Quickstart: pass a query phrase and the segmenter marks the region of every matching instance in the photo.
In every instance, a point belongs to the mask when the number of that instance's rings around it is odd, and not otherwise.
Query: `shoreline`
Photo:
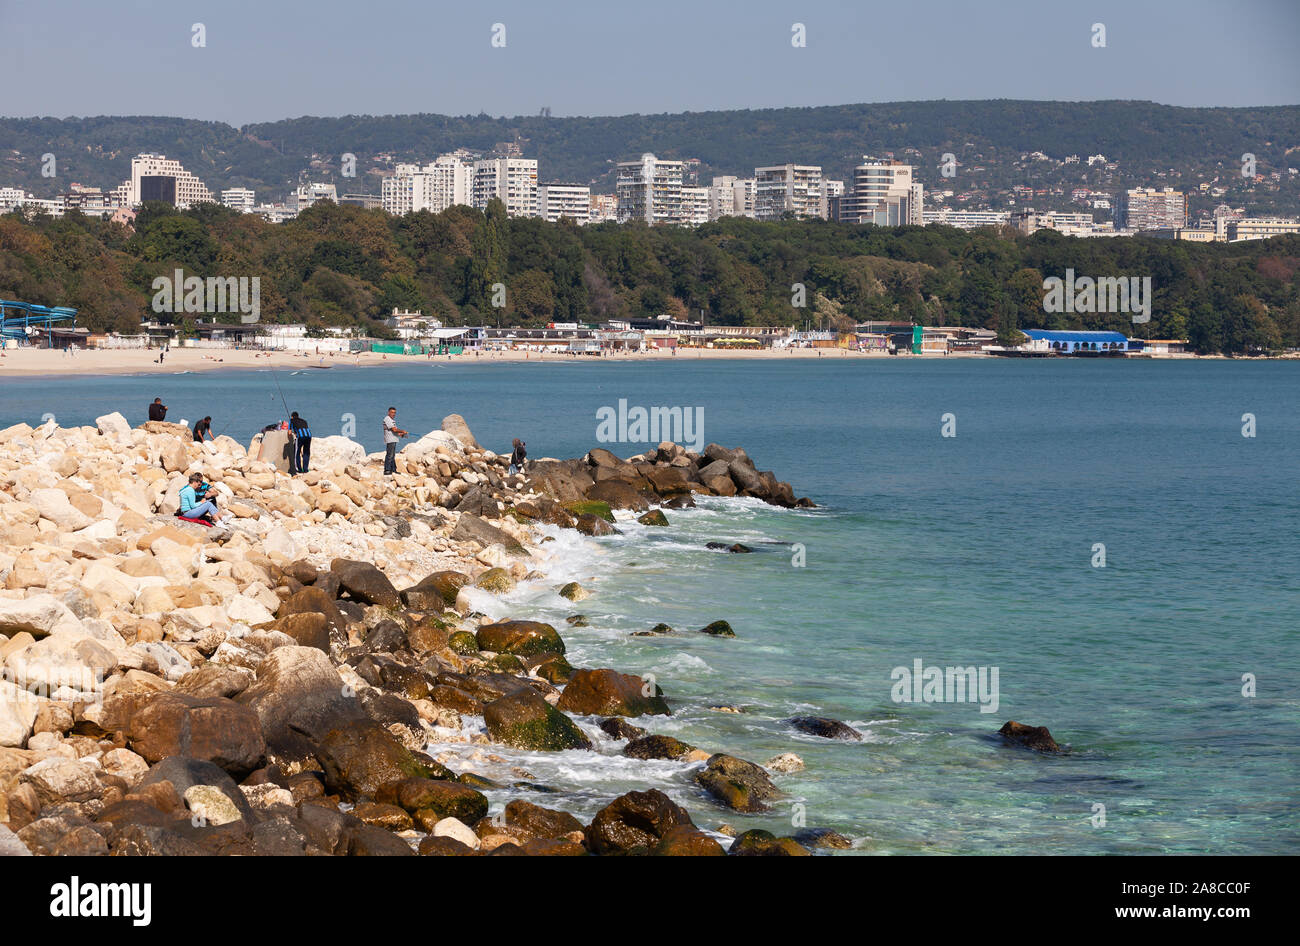
[[[844,349],[734,350],[681,349],[677,355],[664,351],[621,353],[600,357],[514,351],[432,357],[376,354],[323,355],[231,349],[173,349],[160,366],[156,350],[92,349],[69,355],[59,350],[22,348],[0,352],[0,377],[26,377],[142,375],[172,376],[180,373],[274,369],[278,371],[330,370],[335,367],[365,368],[430,364],[466,366],[516,363],[598,365],[637,362],[667,363],[691,360],[763,361],[840,360],[903,362],[914,360],[937,361],[1001,360],[981,352],[892,356],[881,352],[861,352]],[[1221,355],[1174,354],[1131,359],[1099,359],[1109,361],[1119,360],[1160,361],[1206,360],[1278,361],[1297,360],[1300,356],[1229,359]]]

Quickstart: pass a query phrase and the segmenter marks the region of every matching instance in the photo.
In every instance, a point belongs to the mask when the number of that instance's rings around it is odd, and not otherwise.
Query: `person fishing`
[[[310,459],[310,454],[312,435],[310,428],[306,421],[298,415],[297,411],[291,412],[290,430],[293,441],[291,446],[290,465],[290,475],[295,475],[307,472]]]
[[[522,473],[524,470],[524,465],[526,458],[526,444],[518,438],[513,438],[513,450],[510,459],[509,474]]]
[[[148,421],[165,421],[165,415],[168,409],[161,401],[161,398],[156,397],[153,403],[148,406]]]
[[[211,426],[212,418],[208,415],[196,422],[193,431],[193,438],[195,443],[202,443],[204,439],[213,440],[217,439],[211,434]]]

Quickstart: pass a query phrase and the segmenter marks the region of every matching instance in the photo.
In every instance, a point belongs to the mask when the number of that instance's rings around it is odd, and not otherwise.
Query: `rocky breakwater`
[[[0,436],[0,850],[41,854],[722,854],[724,848],[666,796],[653,789],[612,798],[589,825],[519,796],[492,817],[483,788],[508,788],[425,754],[431,738],[551,751],[588,751],[607,726],[588,731],[572,717],[600,713],[607,724],[672,712],[662,690],[610,668],[573,669],[553,626],[528,620],[490,621],[471,609],[467,585],[491,594],[537,578],[535,520],[581,528],[582,517],[638,503],[733,491],[793,505],[790,488],[754,471],[743,451],[708,450],[696,457],[670,445],[626,462],[598,450],[577,461],[545,461],[526,477],[506,475],[507,459],[479,447],[458,416],[399,452],[397,475],[383,477],[378,458],[345,438],[317,438],[312,451],[319,468],[291,479],[229,437],[198,445],[176,424],[130,425],[114,413],[85,428],[15,425]],[[624,725],[635,757],[707,762],[700,795],[745,812],[780,793],[760,768]],[[210,528],[175,519],[179,490],[192,471],[211,482],[231,522]],[[798,842],[747,833],[730,853],[806,853]]]

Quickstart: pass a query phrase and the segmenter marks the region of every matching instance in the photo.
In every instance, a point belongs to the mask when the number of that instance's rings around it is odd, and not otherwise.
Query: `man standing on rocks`
[[[293,439],[290,458],[290,474],[295,475],[307,472],[309,463],[312,434],[306,421],[299,416],[298,411],[291,412],[290,428]]]
[[[390,406],[383,421],[385,450],[384,475],[390,475],[396,473],[395,454],[399,438],[407,436],[408,432],[396,426],[395,420],[397,408]]]
[[[156,397],[153,403],[149,405],[148,412],[148,417],[149,421],[164,421],[167,407],[161,403],[161,398]]]
[[[193,431],[193,438],[196,443],[202,443],[204,439],[215,440],[215,437],[211,433],[211,416],[206,416],[195,423]]]

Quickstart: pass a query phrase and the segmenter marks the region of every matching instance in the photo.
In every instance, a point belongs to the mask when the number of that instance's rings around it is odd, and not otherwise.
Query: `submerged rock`
[[[734,638],[736,635],[728,621],[722,620],[718,620],[712,622],[704,627],[699,629],[700,633],[708,634],[712,636]]]
[[[636,521],[641,524],[649,526],[664,527],[669,526],[669,521],[663,512],[659,509],[653,509],[638,517]]]
[[[793,838],[787,837],[778,838],[769,832],[759,829],[755,829],[745,832],[735,839],[727,853],[732,856],[810,856],[811,852]]]
[[[576,601],[583,600],[589,597],[591,593],[586,589],[581,586],[578,582],[574,581],[563,585],[558,591],[559,595],[571,601]]]
[[[671,711],[659,687],[639,677],[620,673],[611,668],[577,670],[573,675],[561,695],[558,708],[581,715],[597,715],[634,717],[644,715],[671,715]]]
[[[632,740],[623,750],[623,755],[632,758],[647,760],[653,759],[672,760],[680,759],[695,750],[693,747],[670,736],[662,735],[647,735]]]
[[[790,718],[787,722],[798,731],[811,735],[829,739],[861,741],[863,737],[859,731],[840,721],[826,717],[808,716]]]
[[[782,792],[773,784],[765,771],[759,766],[738,758],[719,753],[709,758],[705,768],[696,774],[695,781],[723,805],[740,812],[760,812],[769,810],[768,802],[782,796]]]
[[[1047,727],[1040,726],[1036,727],[1026,725],[1013,721],[1007,721],[998,732],[1007,741],[1042,753],[1063,753],[1061,746],[1056,743]]]

